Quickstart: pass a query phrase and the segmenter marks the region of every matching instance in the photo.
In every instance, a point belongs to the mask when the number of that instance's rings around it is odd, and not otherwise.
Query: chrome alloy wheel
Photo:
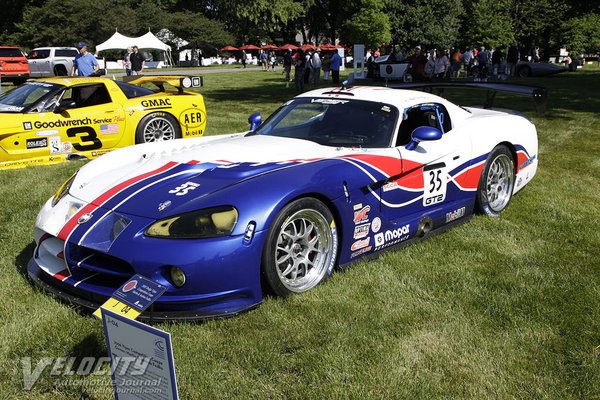
[[[332,233],[329,224],[324,216],[315,210],[309,209],[303,209],[286,218],[280,229],[275,248],[275,259],[277,274],[282,284],[289,290],[293,292],[304,292],[316,286],[323,278],[334,254]]]
[[[176,131],[174,126],[171,121],[165,118],[161,117],[155,117],[146,124],[144,128],[143,135],[144,141],[145,143],[172,140],[176,138]]]
[[[486,193],[485,191],[489,206],[493,211],[498,212],[502,211],[510,201],[512,194],[514,179],[513,167],[512,160],[505,154],[499,154],[491,163],[486,179]]]

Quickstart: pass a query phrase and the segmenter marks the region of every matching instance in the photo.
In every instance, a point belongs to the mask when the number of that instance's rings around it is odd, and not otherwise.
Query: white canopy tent
[[[120,50],[124,50],[129,47],[136,46],[140,49],[157,50],[163,51],[165,55],[165,62],[170,65],[174,65],[171,56],[171,47],[161,41],[153,34],[149,31],[141,37],[130,37],[120,34],[117,30],[115,33],[106,41],[96,46],[96,53],[106,50],[112,50],[116,49]]]

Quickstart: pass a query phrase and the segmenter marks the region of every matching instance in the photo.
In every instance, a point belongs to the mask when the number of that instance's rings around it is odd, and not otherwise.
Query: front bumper
[[[29,261],[27,268],[30,279],[36,284],[46,291],[54,295],[64,302],[77,306],[88,312],[92,313],[102,305],[109,298],[107,297],[83,290],[61,281],[51,276],[39,268],[34,258]],[[162,307],[156,307],[152,306],[138,317],[139,320],[153,321],[196,320],[201,320],[235,316],[242,312],[252,309],[260,305],[260,301],[256,303],[236,306],[211,307],[206,309],[167,310]]]

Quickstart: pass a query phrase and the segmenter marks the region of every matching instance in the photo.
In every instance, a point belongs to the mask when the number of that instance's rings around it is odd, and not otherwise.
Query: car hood
[[[219,190],[255,176],[320,160],[365,151],[358,149],[343,149],[323,146],[304,140],[266,136],[239,134],[225,137],[210,137],[134,146],[112,152],[89,163],[80,170],[70,189],[70,195],[84,202],[130,214],[151,218],[161,218],[167,215],[185,211],[187,203],[209,196]]]

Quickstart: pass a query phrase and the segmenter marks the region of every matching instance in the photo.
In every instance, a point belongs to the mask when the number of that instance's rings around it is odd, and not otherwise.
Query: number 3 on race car
[[[179,186],[174,189],[169,191],[169,193],[174,194],[177,196],[183,196],[187,194],[190,190],[193,190],[200,186],[199,184],[189,181]]]
[[[443,202],[446,196],[447,178],[447,173],[445,163],[436,164],[425,166],[423,170],[424,186],[423,205],[428,206]]]

